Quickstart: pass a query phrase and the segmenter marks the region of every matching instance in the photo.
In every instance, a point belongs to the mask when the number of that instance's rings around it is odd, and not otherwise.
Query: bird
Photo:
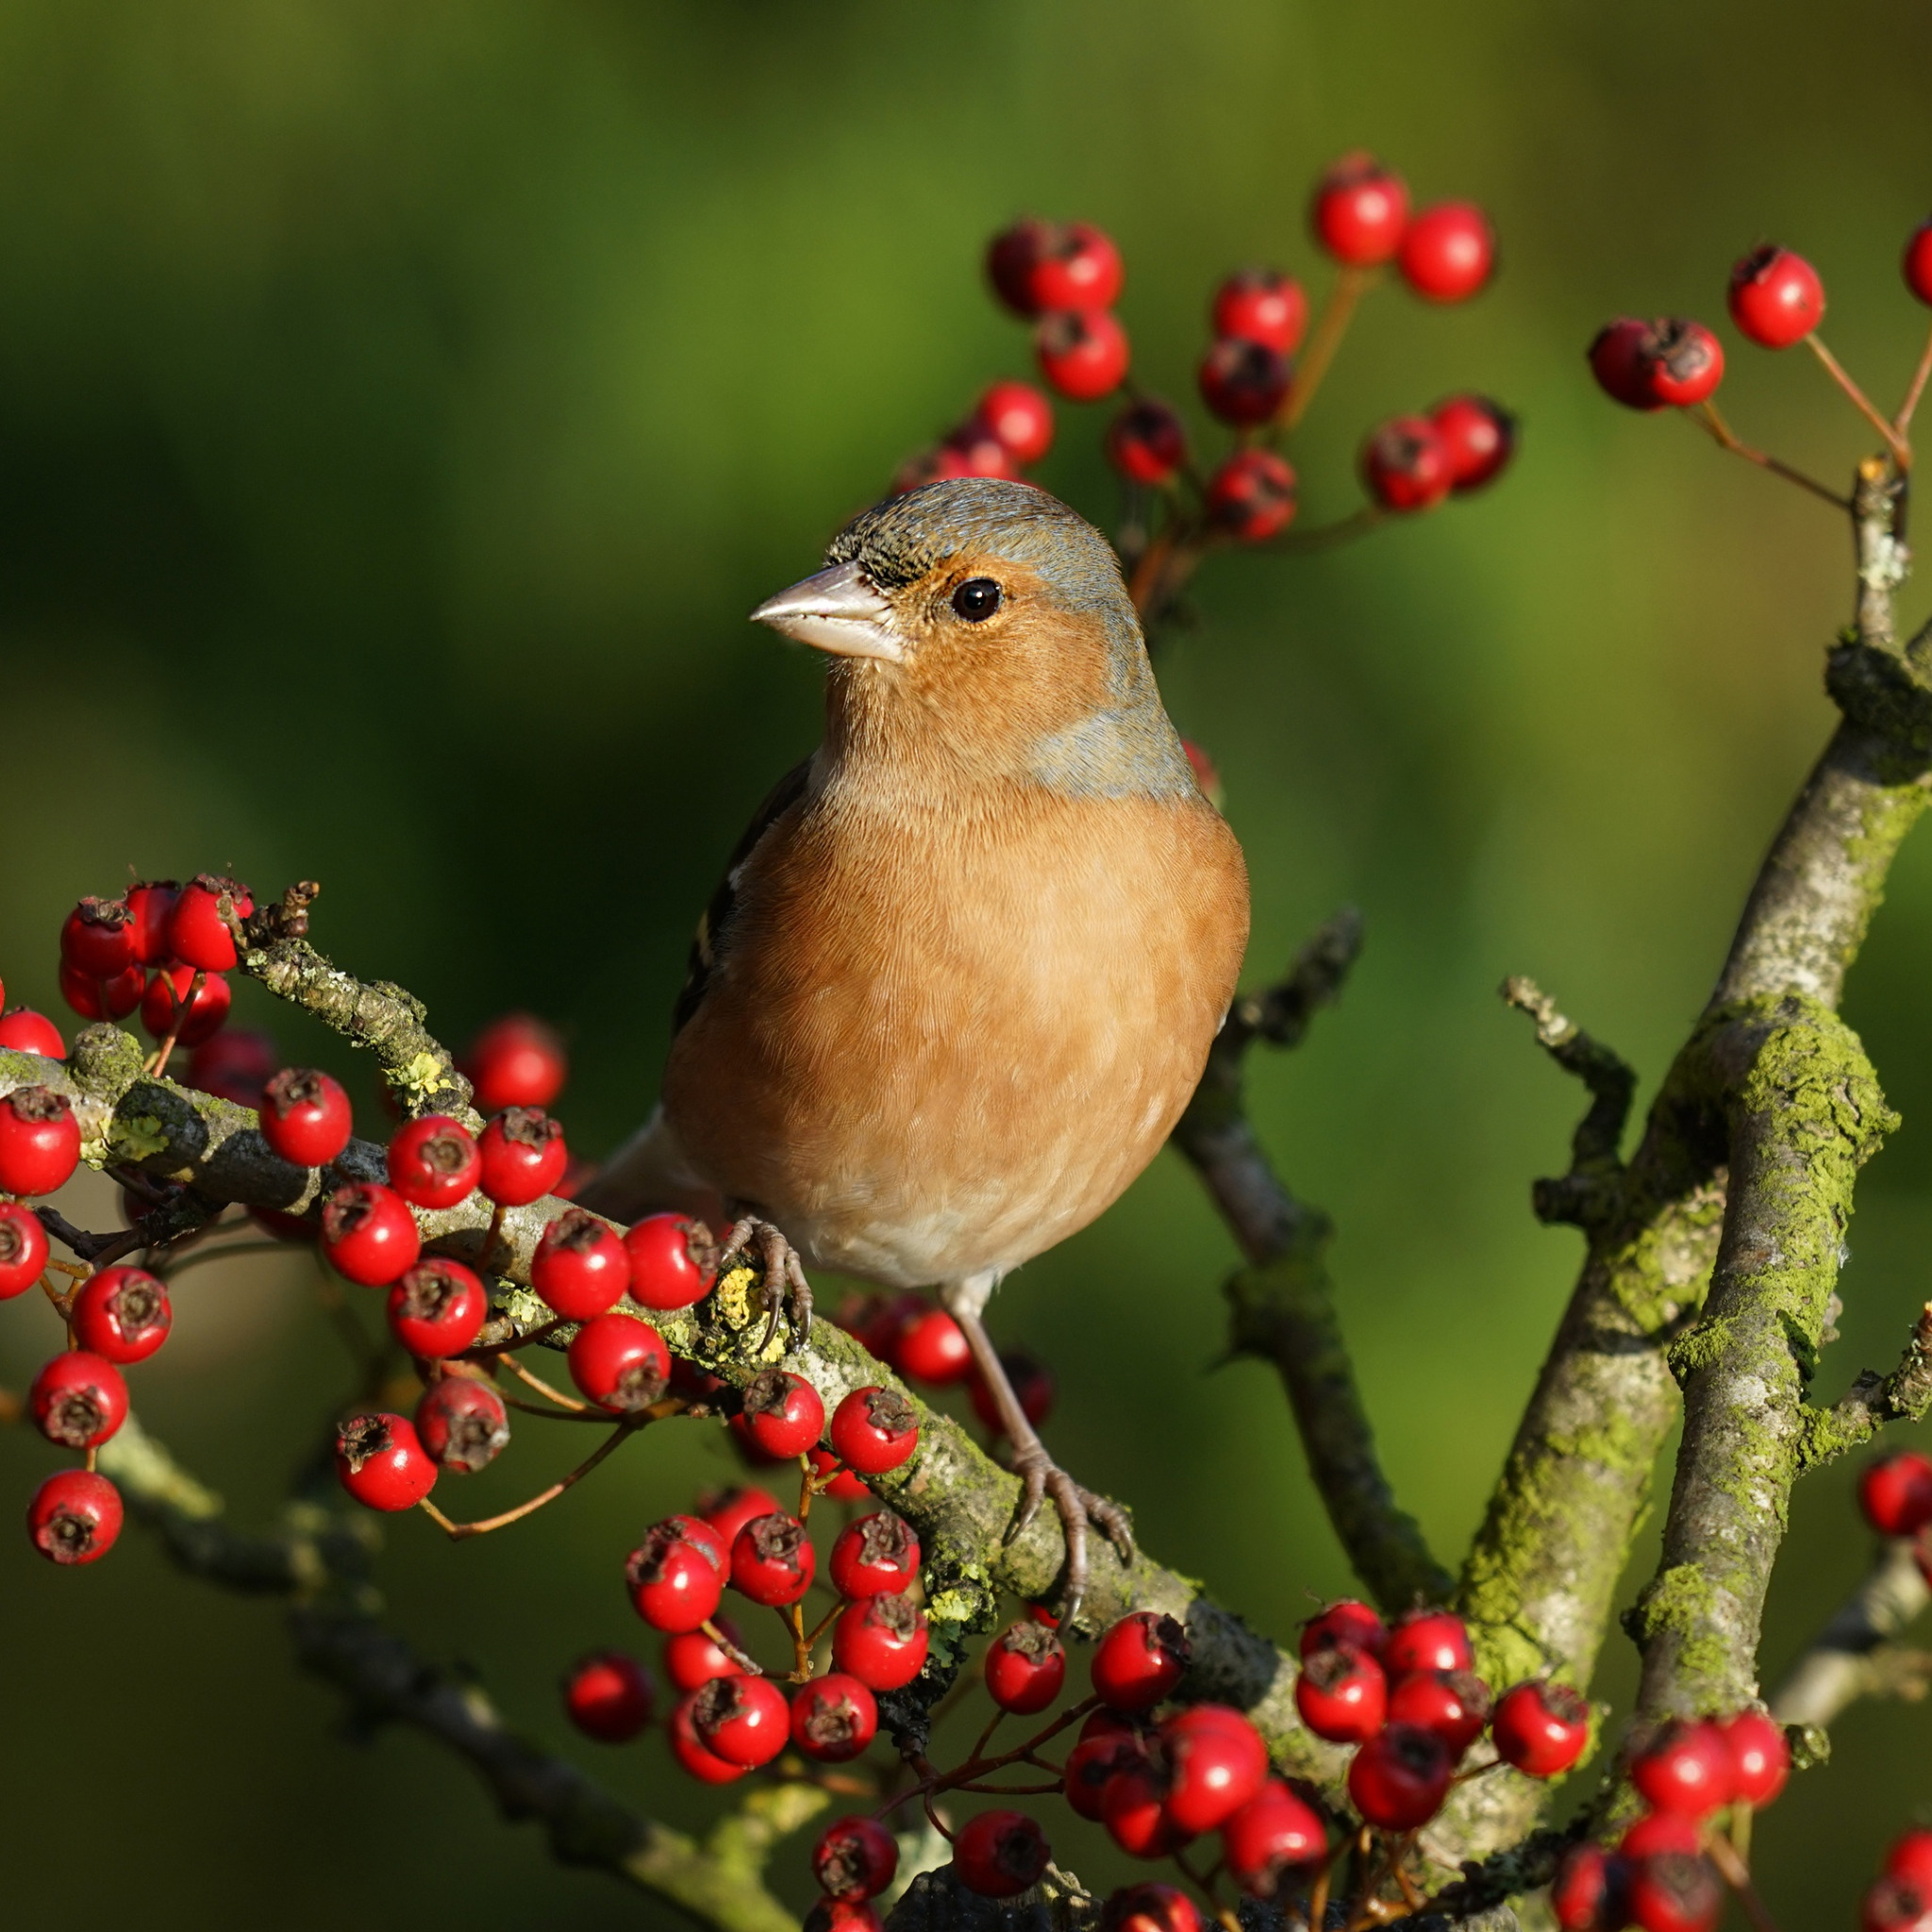
[[[1073,1621],[1088,1590],[1090,1524],[1132,1556],[1127,1515],[1058,1468],[1023,1410],[983,1324],[986,1302],[1003,1277],[1096,1219],[1153,1160],[1191,1096],[1235,992],[1250,924],[1246,865],[1232,828],[1204,795],[1160,695],[1118,558],[1103,533],[1041,488],[1010,479],[958,477],[917,487],[861,512],[832,541],[822,568],[759,606],[750,617],[827,657],[823,742],[774,786],[734,851],[695,933],[656,1111],[578,1198],[615,1218],[699,1199],[721,1202],[733,1223],[724,1252],[758,1251],[769,1307],[808,1320],[807,1262],[897,1290],[930,1289],[959,1325],[999,1415],[1024,1491],[1010,1533],[1026,1526],[1050,1493],[1064,1528],[1063,1619]]]

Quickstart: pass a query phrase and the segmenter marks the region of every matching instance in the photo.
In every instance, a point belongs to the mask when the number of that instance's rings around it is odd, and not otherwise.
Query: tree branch
[[[1932,1678],[1932,1656],[1894,1645],[1893,1641],[1922,1613],[1932,1597],[1908,1539],[1885,1540],[1872,1570],[1793,1665],[1769,1699],[1770,1713],[1781,1724],[1826,1729],[1849,1704],[1867,1696],[1896,1695],[1911,1700],[1923,1696]]]
[[[1798,1451],[1801,1475],[1866,1441],[1890,1421],[1921,1419],[1932,1405],[1932,1303],[1928,1303],[1919,1317],[1898,1367],[1886,1376],[1872,1371],[1862,1371],[1849,1392],[1828,1410],[1805,1410]]]

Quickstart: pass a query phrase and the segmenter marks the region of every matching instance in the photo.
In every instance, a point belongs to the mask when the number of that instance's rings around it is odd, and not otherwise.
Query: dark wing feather
[[[811,761],[808,758],[781,777],[763,800],[730,855],[724,876],[700,919],[690,952],[687,974],[674,1009],[674,1035],[682,1029],[702,1003],[717,959],[724,947],[737,896],[736,882],[744,862],[778,818],[806,793]]]

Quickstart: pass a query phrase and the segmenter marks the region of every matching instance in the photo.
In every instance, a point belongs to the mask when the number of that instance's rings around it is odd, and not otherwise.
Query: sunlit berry
[[[42,1013],[24,1007],[14,1007],[0,1014],[0,1049],[33,1054],[52,1059],[65,1059],[65,1043],[57,1026]]]
[[[1102,1906],[1099,1932],[1203,1932],[1204,1922],[1201,1913],[1188,1895],[1174,1887],[1157,1881],[1145,1881],[1115,1890]]]
[[[691,1695],[691,1718],[698,1737],[714,1754],[729,1762],[756,1768],[770,1762],[784,1749],[790,1739],[790,1702],[784,1690],[768,1677],[741,1673],[711,1679]]]
[[[140,1007],[148,982],[144,971],[138,963],[108,978],[92,978],[64,961],[58,970],[58,982],[63,999],[75,1013],[89,1021],[120,1020]]]
[[[1340,1645],[1313,1652],[1305,1662],[1295,1686],[1296,1704],[1304,1723],[1319,1737],[1336,1742],[1360,1742],[1380,1728],[1386,1712],[1388,1685],[1384,1671],[1373,1656]]]
[[[1130,482],[1155,488],[1171,481],[1188,458],[1187,432],[1178,417],[1167,405],[1154,398],[1144,398],[1127,403],[1108,425],[1105,451],[1116,470]]]
[[[1488,1725],[1493,1705],[1488,1686],[1472,1672],[1411,1672],[1390,1680],[1386,1721],[1409,1724],[1435,1733],[1458,1760]]]
[[[1739,259],[1731,270],[1727,299],[1731,318],[1741,333],[1761,346],[1779,350],[1799,342],[1818,326],[1826,307],[1821,279],[1812,264],[1790,250],[1768,243]]]
[[[1063,1686],[1067,1665],[1066,1650],[1056,1631],[1031,1618],[1022,1618],[995,1638],[985,1654],[984,1674],[989,1694],[1003,1710],[1023,1715],[1036,1714],[1052,1704]]]
[[[97,1560],[113,1547],[123,1526],[124,1511],[119,1491],[108,1478],[81,1469],[59,1470],[42,1483],[29,1503],[25,1518],[30,1541],[42,1555],[58,1565],[81,1565]]]
[[[720,1786],[748,1775],[748,1767],[733,1763],[711,1751],[695,1728],[694,1703],[704,1690],[702,1687],[681,1697],[667,1722],[667,1734],[674,1757],[683,1771],[704,1783]]]
[[[935,1387],[958,1383],[970,1374],[974,1361],[965,1336],[956,1320],[944,1310],[923,1305],[904,1322],[891,1342],[889,1359],[903,1374]]]
[[[568,1164],[569,1155],[561,1124],[538,1108],[511,1108],[491,1118],[477,1143],[481,1163],[477,1185],[490,1201],[505,1206],[522,1206],[537,1200],[554,1190]]]
[[[1887,1853],[1884,1868],[1888,1875],[1903,1879],[1918,1888],[1924,1896],[1932,1902],[1932,1829],[1914,1827],[1904,1832],[1893,1841]]]
[[[1004,447],[1014,464],[1023,467],[1041,462],[1049,452],[1054,440],[1055,422],[1051,399],[1031,384],[1004,379],[991,384],[980,397],[974,416]]]
[[[58,1445],[78,1450],[92,1448],[112,1437],[125,1420],[129,1401],[124,1376],[110,1361],[86,1349],[69,1349],[46,1361],[35,1378],[26,1396],[27,1411],[43,1436]]]
[[[275,1074],[263,1087],[258,1119],[259,1130],[274,1153],[300,1167],[322,1167],[336,1159],[348,1143],[353,1124],[351,1103],[345,1091],[331,1075],[314,1069],[286,1069]]]
[[[917,1578],[921,1556],[919,1541],[901,1518],[887,1510],[855,1520],[841,1532],[831,1551],[828,1567],[832,1586],[843,1596],[855,1599],[908,1590]]]
[[[48,1238],[37,1215],[24,1204],[0,1200],[0,1301],[11,1299],[37,1285],[51,1255]]]
[[[1112,392],[1126,376],[1130,361],[1130,348],[1124,328],[1109,311],[1058,312],[1044,315],[1035,332],[1035,352],[1040,370],[1049,386],[1071,401],[1091,402]]]
[[[322,1247],[330,1264],[347,1279],[368,1287],[387,1286],[397,1279],[420,1258],[421,1238],[413,1214],[406,1203],[389,1188],[370,1182],[341,1186],[330,1194],[322,1208]]]
[[[1448,398],[1430,410],[1428,418],[1448,457],[1452,492],[1463,495],[1480,489],[1502,472],[1513,455],[1517,430],[1516,418],[1491,400],[1479,395],[1468,394]]]
[[[213,1036],[225,1021],[233,999],[229,983],[221,974],[182,965],[160,969],[150,976],[140,1008],[142,1028],[158,1041],[173,1034],[179,1045],[190,1049]]]
[[[1223,1853],[1229,1874],[1243,1890],[1257,1897],[1273,1897],[1284,1877],[1322,1857],[1326,1852],[1326,1833],[1319,1815],[1278,1778],[1267,1778],[1258,1793],[1225,1821],[1222,1827]]]
[[[1505,1761],[1531,1777],[1547,1778],[1570,1770],[1581,1757],[1589,1737],[1589,1706],[1570,1686],[1538,1680],[1516,1684],[1497,1701],[1491,1723],[1491,1733],[1498,1754]]]
[[[872,1494],[862,1480],[843,1465],[827,1448],[816,1447],[807,1453],[812,1467],[813,1478],[821,1492],[840,1501],[866,1501]]]
[[[112,980],[136,963],[136,937],[131,917],[125,899],[82,898],[63,923],[59,937],[60,959],[89,980]]]
[[[475,1105],[486,1117],[514,1107],[547,1108],[561,1091],[568,1074],[568,1058],[560,1038],[553,1027],[527,1012],[511,1012],[490,1023],[473,1040],[458,1064],[473,1083]]]
[[[1030,268],[1029,290],[1035,312],[1104,310],[1113,306],[1124,285],[1124,271],[1118,249],[1108,235],[1084,222],[1049,225],[1040,239]]]
[[[734,1486],[724,1491],[701,1494],[695,1506],[696,1514],[717,1533],[722,1548],[728,1550],[741,1528],[756,1518],[780,1511],[781,1506],[777,1498],[768,1491],[755,1486]]]
[[[1272,450],[1250,448],[1233,452],[1209,478],[1205,494],[1208,521],[1241,542],[1261,542],[1281,532],[1293,519],[1297,507],[1297,478],[1291,467]]]
[[[1932,1521],[1932,1458],[1918,1450],[1901,1449],[1876,1458],[1866,1465],[1859,1477],[1858,1495],[1860,1508],[1869,1525],[1881,1537],[1911,1537]]]
[[[1408,218],[1408,194],[1403,180],[1367,153],[1354,152],[1333,163],[1318,183],[1309,214],[1317,242],[1334,258],[1348,266],[1364,267],[1386,261],[1396,254]]]
[[[1263,345],[1285,357],[1296,349],[1306,329],[1308,308],[1305,290],[1294,278],[1267,268],[1249,268],[1231,275],[1218,287],[1210,310],[1212,329],[1218,337],[1241,338]]]
[[[744,1668],[708,1631],[695,1628],[668,1635],[662,1649],[666,1674],[679,1692],[691,1691],[714,1677],[737,1674]],[[726,1619],[714,1619],[718,1628],[735,1643],[738,1636]]]
[[[655,1687],[646,1666],[625,1651],[606,1650],[579,1658],[565,1677],[562,1688],[565,1709],[573,1724],[587,1736],[608,1744],[627,1742],[641,1733],[648,1724],[655,1702]]]
[[[1473,1669],[1474,1656],[1466,1624],[1451,1610],[1422,1607],[1404,1614],[1390,1629],[1380,1658],[1391,1677],[1411,1670],[1465,1671]]]
[[[129,1266],[113,1266],[92,1276],[75,1293],[69,1320],[78,1345],[120,1366],[135,1364],[153,1355],[166,1340],[172,1324],[172,1307],[165,1285],[148,1271]]]
[[[1011,1897],[1037,1885],[1051,1859],[1051,1849],[1038,1822],[1015,1810],[997,1809],[981,1812],[967,1820],[955,1836],[953,1846],[953,1870],[960,1884],[967,1890],[984,1897]]]
[[[387,1149],[387,1168],[391,1185],[409,1205],[431,1211],[456,1207],[475,1191],[482,1174],[482,1156],[475,1139],[459,1122],[446,1116],[431,1115],[409,1120],[397,1129]]]
[[[1156,1610],[1133,1612],[1111,1624],[1096,1645],[1089,1667],[1093,1692],[1112,1710],[1138,1711],[1151,1708],[1171,1693],[1185,1674],[1191,1649],[1186,1630],[1174,1618]]]
[[[659,1311],[690,1307],[708,1293],[716,1278],[718,1247],[705,1224],[681,1214],[665,1212],[649,1216],[631,1226],[623,1237],[631,1270],[630,1296],[642,1307]]]
[[[407,1270],[391,1289],[387,1304],[389,1324],[397,1342],[414,1357],[430,1359],[458,1355],[474,1345],[489,1315],[489,1296],[477,1275],[461,1263],[444,1257],[429,1256]]]
[[[142,881],[130,887],[124,896],[128,909],[136,961],[151,969],[168,962],[173,958],[169,928],[180,888],[175,881]]]
[[[682,1519],[673,1518],[652,1525],[626,1560],[625,1574],[637,1613],[654,1628],[670,1633],[693,1630],[706,1622],[719,1606],[725,1581],[725,1567],[710,1539],[700,1540],[684,1533]]]
[[[1013,479],[1019,472],[1006,445],[981,421],[971,419],[952,431],[923,461],[922,482],[974,476]]]
[[[420,1442],[411,1421],[400,1415],[383,1412],[357,1416],[341,1424],[336,1441],[336,1469],[341,1487],[357,1501],[380,1511],[398,1511],[411,1507],[429,1493],[437,1481],[438,1466]]]
[[[834,1627],[832,1654],[836,1669],[858,1679],[875,1692],[895,1690],[911,1681],[925,1661],[930,1639],[924,1615],[907,1593],[889,1593],[854,1602],[842,1612]]]
[[[1764,1711],[1745,1708],[1716,1724],[1729,1753],[1733,1775],[1732,1791],[1734,1801],[1758,1807],[1771,1804],[1781,1791],[1788,1777],[1790,1762],[1789,1744],[1783,1727]]]
[[[1490,278],[1494,259],[1494,236],[1483,210],[1468,202],[1447,202],[1415,212],[1405,228],[1396,257],[1398,270],[1412,290],[1428,300],[1443,304],[1462,301],[1478,292]]]
[[[1343,1599],[1328,1606],[1303,1624],[1299,1639],[1299,1656],[1306,1660],[1320,1650],[1342,1647],[1363,1651],[1379,1658],[1387,1641],[1388,1631],[1382,1617],[1371,1607],[1354,1599]]]
[[[1645,1932],[1712,1932],[1724,1909],[1725,1890],[1706,1857],[1679,1853],[1665,1853],[1637,1861],[1630,1871],[1626,1898],[1631,1920]]]
[[[1143,1756],[1126,1762],[1101,1791],[1101,1821],[1116,1845],[1131,1857],[1151,1860],[1163,1858],[1185,1844],[1188,1835],[1169,1815],[1164,1805],[1167,1784],[1164,1769]]]
[[[1390,1724],[1361,1744],[1350,1765],[1347,1782],[1351,1803],[1366,1822],[1384,1830],[1409,1831],[1425,1823],[1441,1808],[1454,1775],[1454,1757],[1438,1735],[1412,1725]]]
[[[167,943],[172,956],[191,968],[210,973],[231,972],[238,964],[238,952],[228,918],[245,921],[255,909],[250,889],[234,880],[218,874],[201,874],[182,888],[169,916]]]
[[[917,1449],[919,1437],[917,1413],[899,1391],[871,1386],[850,1392],[839,1403],[827,1434],[832,1451],[849,1468],[862,1475],[875,1475],[902,1466]]]
[[[1651,325],[1635,343],[1632,360],[1648,395],[1660,406],[1690,408],[1707,400],[1720,386],[1724,367],[1723,346],[1707,327],[1692,319],[1664,318]]]
[[[653,1325],[614,1309],[584,1323],[570,1344],[566,1359],[573,1383],[587,1398],[613,1413],[632,1413],[651,1407],[665,1396],[671,1374],[671,1355],[661,1336]]]
[[[1443,501],[1455,481],[1449,455],[1442,439],[1427,418],[1403,415],[1382,425],[1363,444],[1359,464],[1363,483],[1375,502],[1386,510],[1403,513],[1427,509]]]
[[[567,1320],[586,1322],[613,1308],[631,1284],[629,1254],[620,1234],[606,1222],[587,1211],[573,1207],[546,1225],[531,1259],[530,1286],[556,1314]]]
[[[816,1554],[803,1524],[795,1518],[782,1511],[752,1520],[737,1534],[729,1552],[730,1585],[755,1603],[781,1607],[800,1601],[808,1591],[816,1572]]]
[[[1700,1824],[1677,1811],[1658,1810],[1641,1815],[1624,1831],[1619,1842],[1619,1852],[1632,1861],[1667,1853],[1695,1854],[1702,1846],[1703,1833]]]
[[[1217,1828],[1259,1793],[1268,1772],[1268,1750],[1257,1730],[1242,1713],[1226,1706],[1207,1704],[1192,1706],[1164,1721],[1158,1734],[1169,1771],[1164,1807],[1170,1821],[1191,1836]]]
[[[835,1900],[857,1901],[874,1897],[889,1889],[896,1874],[899,1855],[896,1840],[883,1825],[870,1817],[847,1817],[835,1822],[819,1836],[811,1854],[812,1872],[823,1891]]]
[[[16,1087],[0,1098],[0,1192],[20,1196],[44,1195],[56,1191],[73,1174],[78,1162],[81,1141],[79,1125],[67,1096],[41,1084]]]
[[[510,1434],[507,1407],[500,1393],[487,1383],[466,1375],[446,1374],[429,1385],[416,1408],[414,1419],[418,1436],[426,1453],[439,1467],[466,1474],[486,1467],[508,1444]]]
[[[1932,1891],[1909,1880],[1888,1874],[1874,1883],[1864,1894],[1860,1907],[1860,1932],[1932,1932]]]
[[[833,1671],[801,1687],[793,1695],[791,1715],[791,1742],[807,1756],[820,1762],[845,1762],[862,1754],[877,1733],[876,1705],[872,1690],[856,1677]]]
[[[812,1385],[794,1373],[768,1368],[753,1378],[743,1391],[741,1411],[747,1431],[755,1444],[770,1457],[796,1457],[818,1442],[824,1429],[824,1403]]]
[[[1709,1722],[1677,1723],[1667,1725],[1632,1761],[1629,1778],[1640,1793],[1654,1808],[1698,1820],[1730,1801],[1736,1777],[1724,1736]]]

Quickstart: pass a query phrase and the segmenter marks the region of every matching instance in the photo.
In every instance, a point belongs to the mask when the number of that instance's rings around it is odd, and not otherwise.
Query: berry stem
[[[1380,505],[1370,503],[1362,506],[1350,515],[1332,524],[1292,533],[1272,540],[1266,547],[1278,552],[1301,554],[1335,546],[1365,534],[1385,520],[1388,513]]]
[[[1849,513],[1852,508],[1850,501],[1816,479],[1745,443],[1734,434],[1713,402],[1706,401],[1693,411],[1683,411],[1687,419],[1705,430],[1722,447],[1819,496],[1840,510]]]
[[[507,1354],[501,1357],[502,1364],[525,1384],[543,1395],[558,1407],[579,1413],[589,1412],[590,1405],[566,1395],[537,1375],[516,1359],[514,1356]]]
[[[1308,345],[1275,422],[1280,435],[1291,434],[1303,418],[1333,359],[1361,297],[1376,279],[1374,270],[1344,265],[1341,269],[1310,335]]]
[[[813,1499],[818,1492],[814,1478],[814,1470],[808,1454],[801,1454],[798,1459],[802,1474],[797,1518],[801,1525],[808,1524]]]
[[[977,1761],[983,1757],[985,1751],[1007,1712],[1002,1708],[996,1707],[992,1716],[984,1728],[969,1755],[969,1761]]]
[[[700,1626],[701,1630],[728,1657],[749,1675],[764,1675],[763,1668],[744,1651],[733,1642],[712,1620],[708,1619]]]
[[[1906,436],[1922,395],[1932,374],[1932,332],[1928,332],[1927,340],[1907,394],[1893,422],[1893,426],[1900,437]]]
[[[1751,1882],[1748,1868],[1727,1839],[1715,1833],[1708,1842],[1707,1854],[1725,1882],[1735,1893],[1757,1932],[1780,1932]]]
[[[479,1273],[487,1272],[502,1228],[506,1211],[505,1203],[497,1202],[492,1205],[491,1216],[485,1235],[477,1266]]]
[[[148,1071],[151,1077],[162,1076],[176,1043],[183,1024],[204,986],[206,979],[206,973],[197,969],[185,999],[175,994],[172,981],[167,982],[170,998],[174,1005],[173,1019],[169,1032],[160,1041]]]
[[[417,1505],[455,1541],[492,1532],[515,1523],[556,1499],[589,1474],[647,1420],[641,1417],[621,1421],[607,1440],[579,1465],[544,1490],[517,1507],[492,1517],[468,1523],[455,1523],[425,1496]]]
[[[1805,338],[1807,343],[1844,393],[1884,439],[1899,470],[1908,471],[1911,460],[1911,447],[1899,430],[1879,412],[1815,332]]]

